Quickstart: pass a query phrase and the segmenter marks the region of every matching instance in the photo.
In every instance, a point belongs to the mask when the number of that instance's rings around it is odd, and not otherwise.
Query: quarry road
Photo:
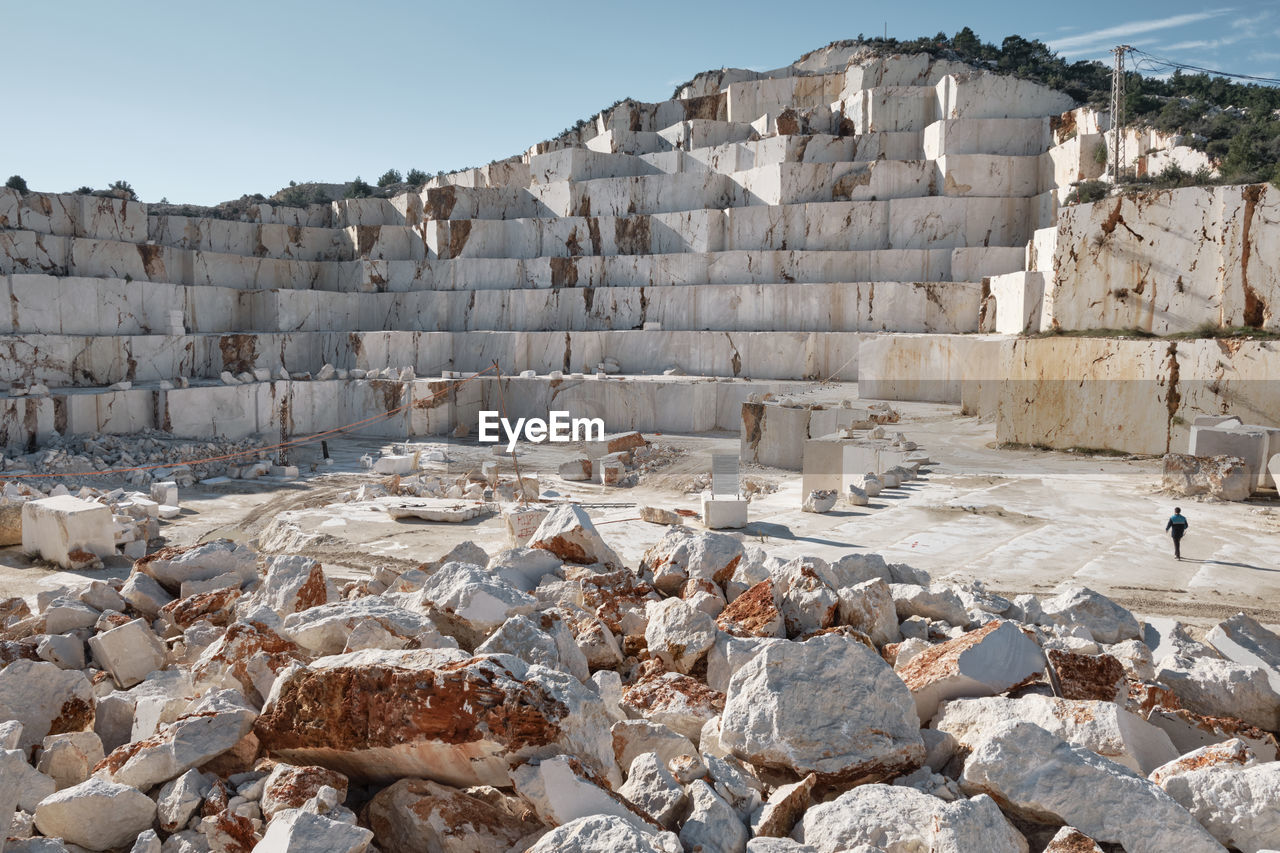
[[[1063,583],[1081,583],[1113,597],[1140,614],[1207,624],[1243,610],[1266,623],[1280,624],[1280,500],[1234,503],[1170,497],[1159,492],[1160,460],[995,447],[993,424],[958,415],[952,406],[896,402],[902,431],[935,459],[927,474],[856,508],[842,503],[824,515],[803,513],[799,473],[753,465],[743,466],[742,479],[775,491],[755,496],[749,527],[736,535],[781,557],[812,555],[830,559],[854,552],[872,552],[944,576],[949,573],[979,579],[1001,594],[1046,593]],[[186,545],[221,537],[255,541],[264,552],[311,554],[338,580],[361,577],[383,564],[403,568],[434,559],[461,541],[471,539],[491,553],[508,545],[502,519],[496,515],[456,524],[394,520],[368,502],[342,501],[362,486],[376,486],[387,479],[363,470],[359,457],[390,447],[380,440],[339,439],[330,443],[336,464],[295,482],[240,482],[183,490],[183,515],[161,528],[168,544]],[[639,504],[697,510],[700,475],[708,471],[710,454],[737,452],[738,436],[728,432],[698,435],[651,435],[663,462],[626,489],[561,480],[556,467],[578,451],[573,445],[530,445],[519,454],[522,473],[539,475],[542,488],[585,504],[606,540],[634,567],[665,528],[635,520]],[[0,591],[25,595],[69,581],[69,575],[32,564],[17,548],[0,549]],[[435,474],[456,476],[496,458],[506,476],[513,471],[510,458],[470,441],[423,441],[413,446],[444,449],[449,462],[429,467]],[[1177,502],[1191,521],[1182,563],[1175,560],[1163,524]],[[121,576],[130,568],[119,559],[91,577]]]

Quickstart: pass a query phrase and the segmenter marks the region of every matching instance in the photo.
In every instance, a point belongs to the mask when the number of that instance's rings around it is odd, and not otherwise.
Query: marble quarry
[[[857,380],[879,390],[863,397],[960,400],[953,383],[974,375],[977,348],[1030,345],[981,335],[1130,327],[1161,335],[1211,325],[1276,328],[1280,199],[1272,186],[1208,187],[1113,197],[1093,204],[1063,206],[1075,182],[1102,177],[1095,153],[1111,134],[1108,117],[1040,85],[921,55],[878,57],[834,46],[770,73],[724,69],[699,75],[667,102],[623,101],[576,128],[504,161],[431,179],[420,191],[298,208],[259,204],[237,221],[153,214],[143,202],[0,189],[0,291],[11,309],[0,314],[0,448],[18,448],[61,436],[163,431],[181,438],[223,439],[312,433],[383,413],[366,431],[387,437],[449,434],[503,393],[519,415],[545,417],[552,399],[563,397],[618,429],[692,431],[740,428],[739,406],[753,396],[784,395],[813,379]],[[1130,130],[1135,168],[1157,171],[1165,160],[1191,168],[1195,153],[1158,133]],[[1010,439],[1064,446],[1032,418],[1005,407]],[[781,451],[751,447],[753,460],[800,470],[801,445],[789,438]],[[1144,411],[1115,420],[1147,423],[1159,414]],[[1149,343],[1143,364],[1161,363],[1160,347]],[[459,381],[496,363],[502,372]],[[1138,445],[1114,437],[1084,445]],[[1153,447],[1160,431],[1147,431],[1140,444]],[[1009,378],[998,360],[989,378]],[[938,349],[919,363],[918,347]]]
[[[129,433],[152,428],[191,438],[307,433],[353,421],[359,413],[395,411],[375,427],[390,435],[442,434],[473,417],[470,400],[492,393],[496,377],[486,376],[455,397],[446,382],[499,364],[506,378],[535,371],[518,402],[522,415],[543,412],[549,373],[585,380],[579,395],[607,411],[614,381],[596,383],[597,366],[611,360],[625,377],[671,374],[673,386],[647,386],[617,428],[703,429],[736,425],[741,388],[691,391],[687,376],[783,383],[818,378],[856,379],[858,341],[885,332],[970,333],[993,328],[990,279],[1027,270],[1027,246],[1040,228],[1052,227],[1065,185],[1093,174],[1092,134],[1075,129],[1093,119],[1061,92],[920,55],[868,59],[831,50],[772,73],[702,74],[670,102],[619,104],[571,133],[489,166],[432,179],[420,192],[296,208],[259,205],[239,222],[153,214],[144,203],[88,196],[0,191],[0,284],[11,308],[0,319],[0,381],[11,389],[0,410],[0,445],[16,446],[58,434]],[[672,421],[665,387],[706,398]]]
[[[0,190],[0,477],[0,544],[11,545],[0,604],[0,831],[0,851],[596,853],[817,853],[1274,850],[1280,847],[1280,635],[1235,606],[1194,611],[1209,627],[1140,614],[1069,577],[1001,595],[949,551],[1035,518],[1002,504],[1010,481],[975,471],[991,425],[960,437],[952,413],[890,401],[942,402],[993,422],[996,442],[1162,455],[1165,491],[1238,500],[1275,487],[1280,467],[1280,348],[1274,340],[1117,337],[1114,328],[1164,335],[1212,325],[1275,329],[1280,196],[1263,186],[1199,188],[1066,205],[1074,184],[1099,178],[1108,118],[1049,88],[926,56],[879,56],[840,42],[772,72],[723,69],[698,75],[666,102],[625,101],[510,159],[432,179],[419,191],[298,208],[259,204],[238,221],[161,214],[130,200]],[[601,418],[606,434],[568,448],[485,446],[475,439],[481,411],[512,418]],[[1129,142],[1138,171],[1200,162],[1175,140],[1139,130]],[[268,460],[286,439],[358,424],[334,456]],[[1056,553],[1028,527],[1006,559],[1042,570]],[[959,457],[961,474],[929,482],[935,455]],[[62,485],[110,469],[128,485]],[[1022,462],[1017,489],[1041,480],[1038,461]]]

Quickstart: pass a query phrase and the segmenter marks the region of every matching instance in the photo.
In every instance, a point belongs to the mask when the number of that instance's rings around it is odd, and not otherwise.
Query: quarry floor
[[[1175,617],[1194,624],[1209,624],[1243,610],[1266,623],[1280,624],[1280,502],[1274,496],[1237,504],[1162,495],[1159,458],[1124,458],[996,447],[994,424],[958,415],[955,406],[894,402],[902,431],[934,459],[925,475],[858,508],[842,505],[826,515],[802,513],[799,473],[746,464],[742,478],[776,485],[777,491],[757,496],[750,505],[751,525],[735,534],[780,556],[813,555],[831,559],[853,552],[871,552],[930,571],[936,579],[951,573],[983,580],[993,592],[1049,594],[1064,582],[1083,584],[1113,597],[1141,616]],[[335,503],[342,494],[386,479],[364,470],[359,457],[390,446],[382,440],[343,438],[328,442],[334,465],[308,472],[320,448],[302,448],[290,461],[304,471],[299,481],[234,481],[182,490],[182,516],[160,527],[167,544],[186,545],[221,537],[258,541],[262,550],[312,554],[338,579],[360,577],[381,563],[411,566],[435,558],[460,541],[471,539],[491,553],[508,545],[499,513],[457,524],[394,520],[371,503]],[[539,473],[542,487],[584,504],[607,541],[633,566],[666,529],[637,519],[639,504],[697,510],[701,499],[692,479],[710,469],[709,454],[737,452],[736,433],[648,436],[670,463],[642,476],[636,486],[620,488],[562,481],[554,472],[575,451],[572,445],[527,445],[519,454],[521,474]],[[0,594],[27,595],[70,581],[69,575],[33,563],[15,547],[0,549]],[[490,459],[500,459],[505,475],[513,470],[510,456],[496,456],[489,445],[453,439],[409,445],[444,449],[450,462],[427,467],[427,473],[459,475]],[[1163,525],[1177,503],[1191,522],[1181,563],[1175,559]],[[124,576],[130,567],[121,557],[84,576]]]

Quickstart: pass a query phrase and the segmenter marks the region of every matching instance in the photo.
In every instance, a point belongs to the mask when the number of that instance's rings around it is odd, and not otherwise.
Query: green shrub
[[[1094,162],[1098,165],[1106,166],[1108,159],[1108,151],[1105,143],[1099,143],[1095,148],[1093,154]]]
[[[13,189],[19,192],[24,193],[28,192],[28,186],[25,180],[20,175],[14,175],[9,177],[5,184],[7,188]]]
[[[344,198],[366,198],[373,195],[373,189],[367,182],[363,181],[361,177],[357,176],[347,187],[344,193]]]
[[[137,201],[138,197],[136,193],[128,182],[123,180],[117,180],[109,185],[107,191],[110,194],[126,200]]]
[[[1099,201],[1108,195],[1110,185],[1102,181],[1085,181],[1075,184],[1065,200],[1066,205],[1089,203]]]
[[[395,169],[389,169],[378,178],[377,183],[377,187],[385,187],[403,182],[403,178],[400,172]]]
[[[430,177],[424,171],[416,169],[410,169],[405,178],[406,183],[414,187],[420,187],[426,183]]]

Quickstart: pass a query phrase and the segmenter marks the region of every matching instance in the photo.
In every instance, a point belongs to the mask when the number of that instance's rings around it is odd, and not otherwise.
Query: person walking
[[[1181,507],[1175,507],[1175,512],[1169,519],[1166,525],[1166,531],[1170,532],[1172,537],[1175,555],[1176,559],[1181,560],[1180,547],[1181,540],[1188,529],[1188,521],[1181,513]]]

